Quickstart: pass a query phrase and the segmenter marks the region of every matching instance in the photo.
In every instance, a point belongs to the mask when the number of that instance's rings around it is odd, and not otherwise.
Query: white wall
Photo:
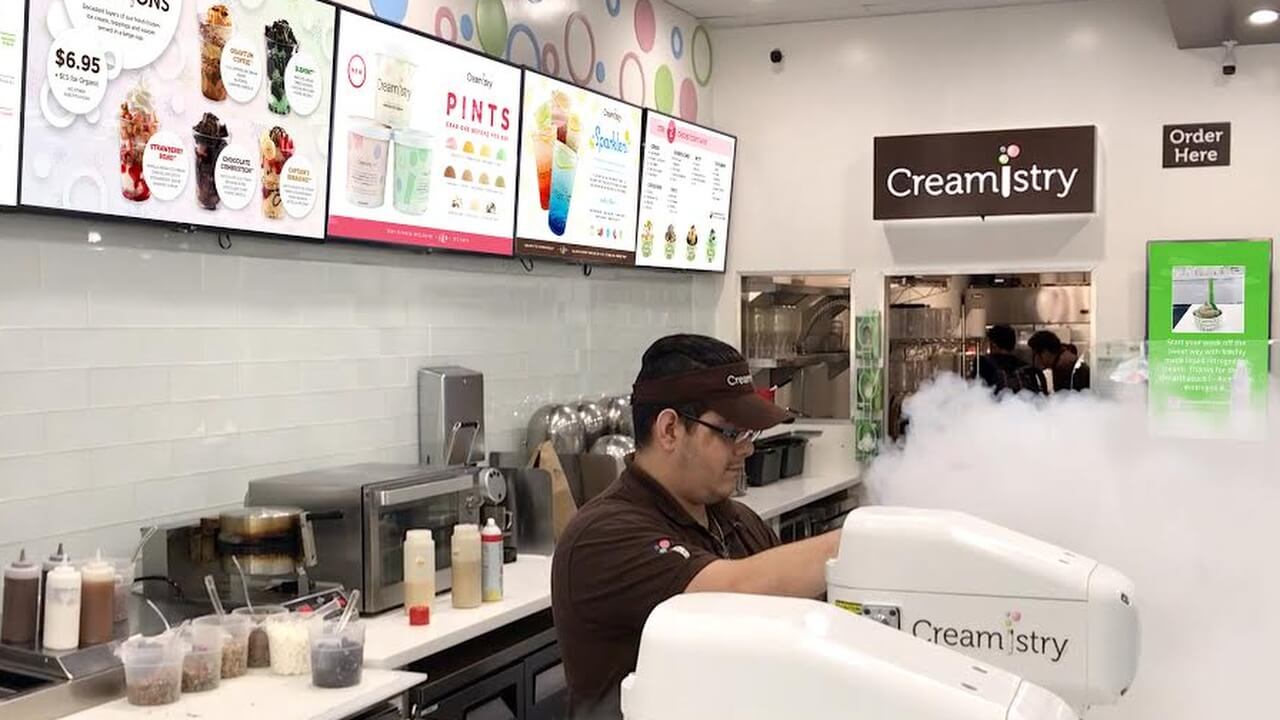
[[[231,252],[220,251],[211,235],[176,236],[151,228],[5,215],[0,222],[0,559],[16,555],[18,544],[45,555],[62,539],[73,553],[123,552],[136,537],[139,524],[241,502],[248,479],[358,461],[417,462],[416,368],[452,362],[485,372],[489,450],[519,448],[528,414],[542,402],[628,391],[647,343],[668,332],[711,328],[711,313],[693,306],[694,285],[709,281],[666,273],[599,269],[585,279],[580,268],[539,262],[529,275],[515,261],[235,238]],[[89,230],[101,232],[101,243],[87,243]]]
[[[1219,51],[1177,51],[1160,0],[1096,0],[1026,7],[729,30],[715,33],[717,85],[713,101],[716,124],[740,136],[729,263],[730,273],[718,301],[717,330],[722,337],[737,337],[736,273],[765,270],[855,270],[858,303],[879,305],[883,294],[881,273],[889,270],[1095,269],[1097,338],[1103,340],[1143,337],[1145,243],[1151,239],[1273,237],[1280,228],[1276,190],[1280,176],[1280,46],[1240,48],[1240,73],[1228,81],[1221,76]],[[1091,220],[930,221],[889,225],[872,221],[872,138],[881,135],[1046,126],[1096,123],[1099,133],[1099,214]],[[1166,171],[1161,168],[1161,126],[1166,123],[1232,121],[1234,162],[1230,168]],[[774,46],[786,52],[784,68],[776,72],[767,57]]]

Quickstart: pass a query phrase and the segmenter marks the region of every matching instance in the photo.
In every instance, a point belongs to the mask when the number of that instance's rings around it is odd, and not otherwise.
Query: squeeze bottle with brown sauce
[[[3,575],[3,602],[0,608],[0,642],[13,645],[33,646],[36,638],[39,620],[39,599],[41,568],[37,563],[26,561],[25,549],[21,549],[17,560],[6,566]]]
[[[102,560],[100,551],[96,560],[85,563],[81,568],[80,638],[79,644],[81,648],[108,642],[112,639],[114,617],[115,569],[111,563]]]

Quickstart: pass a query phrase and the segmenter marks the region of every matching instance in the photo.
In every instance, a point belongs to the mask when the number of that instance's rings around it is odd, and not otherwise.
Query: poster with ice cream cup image
[[[525,70],[520,177],[516,249],[518,254],[551,256],[586,263],[633,264],[635,254],[642,108],[533,72]]]
[[[221,229],[318,239],[324,236],[331,91],[336,9],[318,0],[144,0],[125,3],[88,0],[31,0],[23,137],[22,204],[49,209]]]
[[[1175,334],[1215,333],[1238,334],[1245,332],[1245,268],[1241,266],[1178,266],[1173,268],[1172,327]]]
[[[353,240],[511,256],[515,214],[517,152],[519,137],[520,70],[490,58],[364,15],[344,10],[340,13],[328,227],[330,235]]]
[[[645,115],[645,131],[641,178],[637,265],[686,270],[724,272],[736,146],[736,139],[729,135],[648,110]]]

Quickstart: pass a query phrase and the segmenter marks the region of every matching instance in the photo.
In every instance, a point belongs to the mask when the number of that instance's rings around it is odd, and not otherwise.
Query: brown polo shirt
[[[771,529],[750,509],[732,499],[708,508],[710,530],[693,519],[659,483],[630,464],[618,480],[578,512],[557,543],[552,568],[552,607],[569,690],[570,717],[576,720],[621,719],[619,685],[635,668],[643,626],[651,611],[660,603],[683,592],[697,574],[716,559],[742,559],[781,544]]]

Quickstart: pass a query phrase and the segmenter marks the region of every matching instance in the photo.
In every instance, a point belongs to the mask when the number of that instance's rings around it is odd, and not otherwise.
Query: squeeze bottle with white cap
[[[482,549],[481,553],[482,567],[482,594],[484,602],[497,602],[503,600],[503,532],[496,524],[495,518],[490,517],[481,532]]]
[[[40,566],[34,562],[27,562],[24,548],[17,559],[6,567],[3,574],[4,580],[2,609],[0,609],[0,642],[7,644],[28,646],[33,645],[37,634],[39,611]]]
[[[64,562],[47,573],[44,595],[44,612],[43,643],[45,648],[51,650],[68,650],[77,648],[79,640],[81,595],[81,574],[68,562]]]

